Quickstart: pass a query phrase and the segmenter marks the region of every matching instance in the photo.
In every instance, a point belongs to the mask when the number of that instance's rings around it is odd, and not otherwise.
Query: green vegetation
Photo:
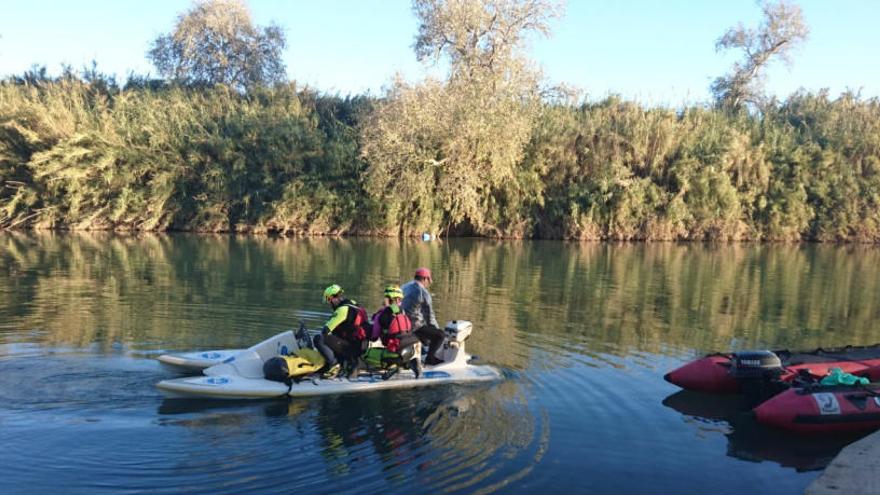
[[[138,230],[187,230],[210,231],[251,230],[328,233],[338,229],[350,231],[363,223],[359,183],[361,169],[353,127],[371,102],[363,98],[326,98],[288,85],[245,95],[220,87],[204,90],[174,88],[158,89],[97,90],[94,84],[70,78],[33,85],[0,84],[0,180],[5,186],[0,194],[0,223],[7,227]]]
[[[798,94],[757,114],[731,114],[711,108],[649,109],[614,98],[583,104],[542,102],[520,152],[485,144],[491,135],[467,134],[456,120],[428,120],[397,111],[409,120],[409,136],[423,146],[410,154],[383,142],[362,146],[359,129],[369,138],[384,112],[396,112],[400,100],[323,96],[288,85],[244,94],[221,87],[199,89],[134,87],[123,90],[70,77],[34,84],[0,83],[0,223],[3,227],[135,230],[251,231],[284,233],[410,235],[426,230],[464,235],[582,239],[721,239],[859,241],[880,241],[880,101],[847,94],[833,100],[826,94]],[[424,98],[446,108],[452,99],[430,99],[430,89],[401,87],[423,112],[441,111],[418,99]],[[454,155],[443,155],[441,131],[461,135],[484,145],[455,148]],[[412,164],[401,170],[391,168],[393,152]],[[385,154],[371,165],[361,157],[364,151]],[[454,156],[456,169],[435,163]],[[498,134],[503,118],[496,114],[493,128]],[[497,141],[518,139],[506,133]]]
[[[760,73],[772,57],[787,58],[789,48],[807,37],[798,8],[784,3],[764,5],[765,22],[758,30],[732,29],[719,40],[719,46],[741,48],[748,55],[716,89],[716,106],[678,109],[649,108],[613,97],[594,102],[543,87],[541,75],[523,54],[523,40],[534,34],[548,34],[550,20],[562,10],[542,0],[417,0],[413,6],[420,23],[415,49],[419,59],[449,62],[445,79],[408,83],[396,78],[382,97],[326,95],[278,81],[283,35],[274,27],[257,29],[239,0],[204,1],[179,19],[175,32],[156,40],[151,55],[159,68],[176,56],[164,82],[132,77],[123,88],[93,68],[78,75],[69,70],[55,80],[38,70],[0,82],[0,228],[334,234],[411,235],[427,231],[448,235],[629,240],[759,240],[880,241],[880,101],[848,93],[834,99],[827,94],[798,93],[782,101],[760,97]],[[208,40],[232,36],[231,51],[217,54],[205,46],[188,60],[181,46],[197,46],[200,32]],[[231,17],[201,15],[219,4]],[[235,68],[235,59],[254,65]],[[247,54],[263,48],[262,58]]]

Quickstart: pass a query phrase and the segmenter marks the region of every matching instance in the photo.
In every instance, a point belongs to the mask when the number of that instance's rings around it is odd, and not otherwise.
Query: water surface
[[[0,233],[0,493],[133,493],[223,493],[296,491],[522,493],[543,489],[582,493],[800,493],[850,439],[804,439],[763,428],[748,417],[737,400],[682,392],[662,380],[663,373],[700,354],[716,350],[752,348],[804,348],[880,342],[880,249],[862,246],[707,244],[622,244],[465,240],[434,242],[358,239],[282,239],[215,236],[12,233]],[[422,264],[433,268],[435,305],[441,320],[468,319],[476,325],[467,350],[503,370],[506,380],[490,386],[451,386],[312,399],[244,402],[164,400],[153,384],[170,376],[154,360],[159,353],[197,349],[245,347],[303,321],[316,328],[328,314],[320,296],[324,286],[338,282],[353,297],[375,310],[385,283],[405,281]]]

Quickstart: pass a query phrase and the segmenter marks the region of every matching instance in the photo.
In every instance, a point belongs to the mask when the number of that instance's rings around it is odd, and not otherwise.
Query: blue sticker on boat
[[[442,371],[426,371],[421,375],[425,378],[447,378],[451,376],[449,373]]]
[[[288,349],[289,348],[285,345],[282,345],[280,351],[280,355],[285,356],[289,354]]]
[[[229,379],[225,377],[210,377],[205,379],[205,383],[213,385],[222,385],[228,383],[229,383]]]
[[[235,360],[235,356],[233,356],[223,361],[224,364],[230,363],[234,361]]]
[[[201,354],[201,358],[202,357],[206,359],[217,359],[221,357],[221,354],[217,352],[206,352]]]

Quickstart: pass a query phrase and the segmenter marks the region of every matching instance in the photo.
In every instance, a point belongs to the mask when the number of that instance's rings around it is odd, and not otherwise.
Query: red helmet
[[[430,269],[423,267],[419,268],[415,271],[415,277],[418,277],[426,279],[429,281],[432,281],[432,275]]]

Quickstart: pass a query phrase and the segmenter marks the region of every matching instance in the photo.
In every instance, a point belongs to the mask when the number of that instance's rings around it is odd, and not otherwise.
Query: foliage
[[[452,77],[476,77],[478,71],[498,74],[506,70],[513,60],[522,57],[521,52],[526,36],[533,31],[546,35],[550,33],[548,20],[561,14],[562,6],[542,0],[414,0],[413,7],[420,24],[414,48],[418,59],[438,61],[444,54],[450,60]]]
[[[100,74],[90,82],[69,74],[53,80],[35,73],[32,78],[15,78],[0,85],[0,227],[141,230],[243,231],[317,234],[364,233],[402,236],[442,227],[453,233],[472,233],[496,237],[672,240],[726,239],[847,241],[878,242],[880,231],[880,101],[847,93],[833,100],[826,94],[799,93],[754,115],[694,107],[681,110],[647,108],[612,97],[593,103],[527,100],[526,109],[500,105],[468,106],[460,88],[437,80],[415,85],[397,81],[385,99],[323,96],[288,85],[242,94],[223,87],[196,89],[128,84],[122,90]],[[517,121],[517,111],[529,116]]]
[[[243,0],[198,0],[188,12],[180,15],[172,32],[158,37],[153,42],[147,55],[162,76],[172,81],[188,85],[204,85],[223,84],[242,90],[284,81],[286,77],[286,69],[282,59],[282,53],[286,44],[284,33],[279,26],[258,27],[253,25],[250,13]]]
[[[357,194],[351,194],[345,201],[326,198],[315,184],[331,190],[357,189],[359,169],[353,132],[359,100],[326,97],[284,86],[243,95],[220,86],[214,89],[138,89],[111,92],[94,91],[93,84],[78,80],[57,80],[35,86],[10,83],[0,84],[0,178],[5,186],[0,194],[0,225],[89,229],[230,231],[243,230],[315,231],[321,219],[334,226],[344,219],[332,218],[331,211],[347,211]],[[327,208],[294,219],[285,214],[292,199],[311,205],[316,195]],[[331,129],[332,125],[348,129],[348,135]],[[336,122],[335,113],[344,114],[347,122]],[[333,104],[320,119],[318,109]]]
[[[420,25],[415,50],[420,60],[448,58],[450,69],[445,81],[429,80],[413,86],[397,79],[363,131],[363,155],[369,166],[367,177],[371,193],[381,196],[386,222],[397,224],[397,230],[404,233],[441,230],[494,236],[525,235],[529,221],[522,214],[526,193],[534,184],[518,168],[537,113],[540,76],[521,54],[524,38],[532,31],[546,34],[548,20],[557,14],[556,6],[537,0],[486,0],[478,2],[458,0],[420,0],[413,3]]]
[[[718,107],[649,108],[612,96],[598,102],[551,96],[522,50],[530,35],[549,33],[548,24],[562,9],[543,0],[416,0],[413,6],[420,23],[415,49],[418,59],[448,62],[447,77],[412,83],[396,78],[381,98],[329,96],[281,83],[283,35],[253,27],[245,5],[237,0],[200,1],[180,19],[173,33],[157,40],[153,56],[167,67],[171,83],[133,76],[122,86],[92,66],[79,73],[68,67],[54,80],[40,66],[0,83],[0,228],[60,228],[94,230],[257,232],[292,234],[348,234],[411,235],[423,232],[500,237],[636,240],[880,241],[880,100],[847,93],[833,100],[826,92],[794,94],[784,101],[766,100],[758,112],[730,111],[759,100],[761,71],[772,58],[786,58],[807,33],[798,8],[784,2],[763,5],[765,21],[757,30],[736,27],[719,39],[719,48],[742,48],[747,56],[717,89]]]

